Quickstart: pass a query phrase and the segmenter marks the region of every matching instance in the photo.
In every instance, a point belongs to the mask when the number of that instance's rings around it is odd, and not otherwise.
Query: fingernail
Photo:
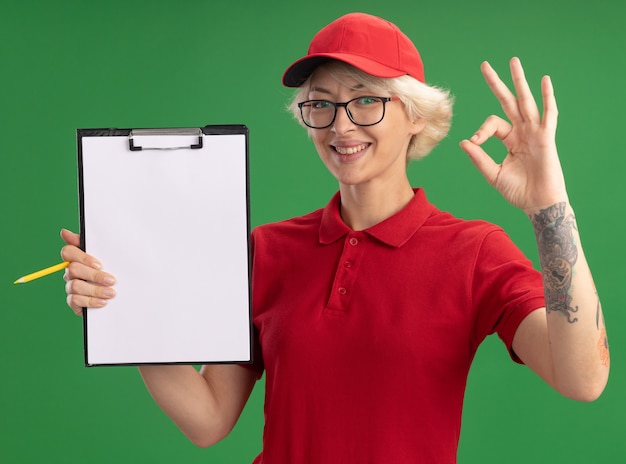
[[[115,279],[111,277],[104,277],[103,282],[104,284],[109,286],[115,284]]]
[[[94,308],[99,308],[103,307],[107,305],[107,300],[101,299],[97,299],[93,300]]]
[[[102,266],[100,263],[96,262],[92,262],[91,264],[91,268],[92,267],[97,270],[101,270]]]
[[[478,134],[474,134],[470,139],[472,141],[476,141],[474,140],[478,139]]]
[[[107,288],[103,290],[103,295],[110,298],[114,297],[116,293],[113,289],[109,288]]]

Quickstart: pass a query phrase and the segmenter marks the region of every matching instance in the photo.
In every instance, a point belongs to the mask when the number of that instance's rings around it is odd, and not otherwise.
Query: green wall
[[[319,0],[315,2],[204,0],[152,1],[0,0],[0,235],[0,358],[2,369],[0,385],[0,461],[14,463],[65,462],[250,463],[261,445],[263,385],[259,385],[232,435],[212,449],[196,449],[154,405],[134,368],[83,368],[82,322],[67,309],[60,273],[20,287],[11,283],[21,275],[59,261],[60,227],[78,228],[75,128],[200,126],[207,124],[245,124],[250,127],[252,219],[254,225],[305,213],[325,204],[336,188],[303,131],[283,109],[290,92],[279,84],[284,67],[304,53],[312,36],[321,26],[347,11],[364,11],[383,16],[397,24],[413,39],[424,56],[427,82],[451,88],[457,99],[453,130],[429,158],[411,165],[410,176],[439,207],[466,218],[483,218],[503,225],[523,250],[536,262],[533,233],[523,214],[506,205],[478,174],[458,146],[458,141],[472,134],[488,114],[502,112],[480,76],[479,63],[487,59],[506,77],[509,56],[520,55],[535,92],[542,74],[552,75],[560,111],[558,145],[588,257],[603,302],[613,356],[612,375],[604,395],[594,404],[580,404],[559,397],[529,371],[510,362],[500,342],[491,336],[480,349],[469,380],[459,457],[459,463],[626,462],[622,415],[626,412],[624,364],[626,318],[618,290],[624,286],[623,213],[626,160],[623,141],[626,101],[624,60],[626,4],[623,0],[570,1],[528,0],[523,2],[439,0],[435,2],[360,0]],[[497,143],[488,145],[498,157],[503,151]]]

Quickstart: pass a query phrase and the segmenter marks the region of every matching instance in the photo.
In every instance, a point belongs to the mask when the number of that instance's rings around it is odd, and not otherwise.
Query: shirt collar
[[[423,189],[416,188],[412,199],[401,211],[381,222],[363,231],[369,235],[386,244],[395,247],[400,247],[406,243],[425,222],[436,209],[427,199]],[[323,210],[319,234],[320,243],[329,244],[354,231],[343,222],[340,212],[340,195],[338,191]]]

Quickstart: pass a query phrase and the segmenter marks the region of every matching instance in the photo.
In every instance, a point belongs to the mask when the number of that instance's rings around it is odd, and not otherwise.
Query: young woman
[[[394,25],[378,17],[353,12],[330,23],[313,38],[307,55],[287,68],[282,83],[299,88],[291,108],[309,134],[325,166],[338,181],[339,190],[326,207],[297,218],[256,228],[253,232],[253,318],[258,338],[255,366],[210,365],[198,372],[191,366],[144,366],[139,368],[152,397],[194,443],[206,447],[225,437],[235,424],[257,379],[266,372],[266,388],[264,446],[255,463],[455,463],[465,383],[476,348],[489,333],[498,333],[516,362],[523,362],[561,394],[582,401],[594,400],[603,390],[609,374],[608,347],[599,300],[582,249],[555,146],[557,110],[549,77],[542,78],[543,113],[539,113],[518,59],[510,60],[515,96],[486,62],[481,68],[486,81],[499,100],[509,121],[491,115],[462,148],[487,180],[514,206],[523,210],[534,224],[542,270],[538,273],[499,227],[485,222],[459,220],[429,203],[423,190],[411,187],[405,170],[409,159],[424,156],[448,133],[452,102],[446,91],[426,85],[420,55],[409,39]],[[113,276],[103,271],[99,262],[79,249],[79,236],[63,230],[63,258],[71,263],[66,273],[68,304],[79,315],[83,307],[102,308],[115,294]],[[506,159],[498,165],[480,147],[494,135],[509,149]]]

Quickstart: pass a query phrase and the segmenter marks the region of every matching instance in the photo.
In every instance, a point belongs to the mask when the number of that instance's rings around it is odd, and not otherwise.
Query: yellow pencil
[[[25,283],[39,278],[50,274],[66,268],[69,264],[69,262],[63,262],[58,264],[38,271],[27,275],[20,278],[14,282],[14,284]]]

